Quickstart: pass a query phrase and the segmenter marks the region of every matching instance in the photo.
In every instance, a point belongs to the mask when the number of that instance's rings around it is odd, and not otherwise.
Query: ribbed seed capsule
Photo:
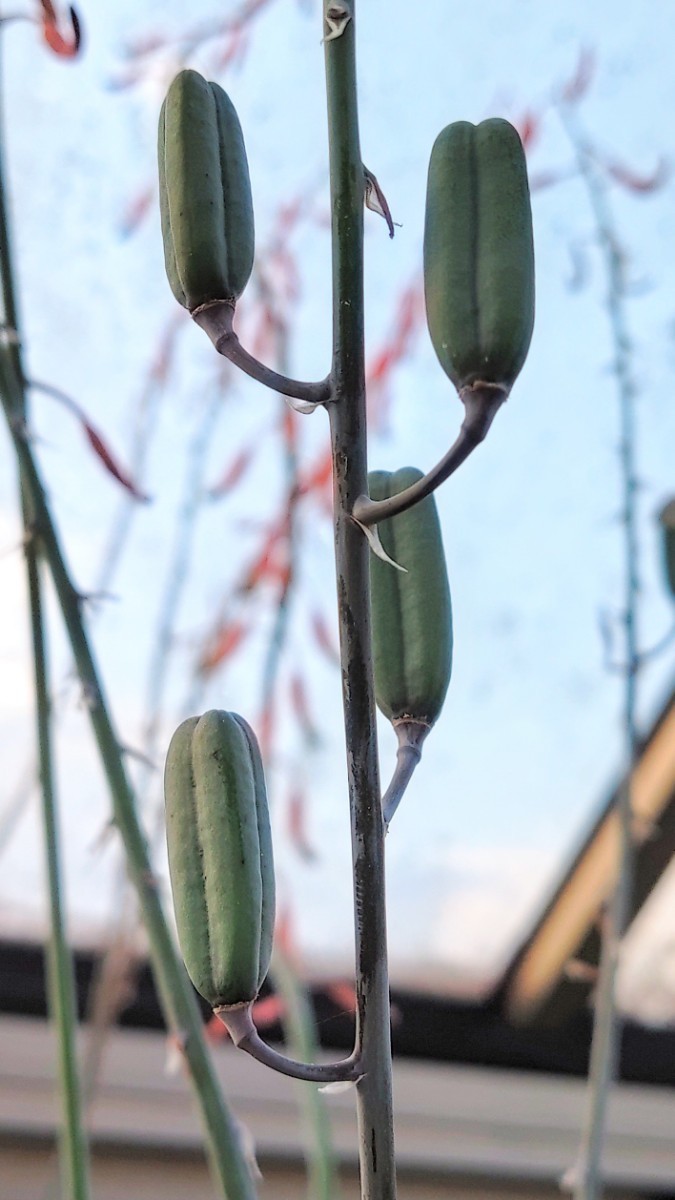
[[[406,573],[371,554],[370,566],[375,688],[377,705],[393,724],[406,720],[428,726],[433,725],[441,711],[451,676],[453,643],[451,603],[441,532],[434,497],[429,496],[408,510],[378,524],[378,532],[385,551]],[[423,476],[416,468],[408,467],[395,472],[377,471],[369,474],[369,494],[375,500],[386,499],[403,491]]]
[[[476,126],[467,122],[452,123],[440,133],[432,149],[428,178],[424,246],[424,274],[427,317],[431,340],[442,367],[458,390],[480,382],[496,385],[509,392],[524,363],[530,343],[534,318],[534,259],[531,212],[525,156],[519,134],[509,122],[495,117]]]
[[[242,131],[234,106],[221,87],[192,70],[184,70],[172,81],[160,114],[158,142],[160,208],[166,273],[175,298],[190,311],[209,302],[228,301],[233,304],[245,288],[251,273],[254,253],[254,222],[249,173]]]
[[[165,771],[166,820],[170,875],[179,941],[189,975],[198,991],[214,1007],[246,1004],[255,999],[269,968],[274,926],[275,892],[271,834],[263,767],[255,735],[245,721],[234,712],[210,711],[200,718],[190,718],[179,726],[170,742]]]

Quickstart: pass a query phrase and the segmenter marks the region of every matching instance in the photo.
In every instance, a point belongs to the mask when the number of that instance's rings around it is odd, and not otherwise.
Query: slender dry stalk
[[[638,678],[641,665],[638,636],[639,590],[639,547],[636,498],[638,489],[635,414],[636,385],[633,376],[631,342],[627,322],[625,264],[610,209],[606,185],[595,157],[582,132],[573,105],[563,104],[560,109],[562,121],[576,153],[578,168],[588,194],[606,273],[606,300],[614,353],[613,365],[618,393],[621,431],[619,453],[622,502],[621,518],[624,534],[624,570],[623,723],[625,780],[618,796],[619,838],[617,880],[601,922],[601,951],[588,1082],[587,1107],[578,1162],[574,1170],[574,1200],[595,1200],[602,1195],[602,1156],[610,1091],[619,1070],[622,1021],[617,1008],[616,983],[621,944],[630,919],[634,856],[631,780],[640,749],[637,722]]]

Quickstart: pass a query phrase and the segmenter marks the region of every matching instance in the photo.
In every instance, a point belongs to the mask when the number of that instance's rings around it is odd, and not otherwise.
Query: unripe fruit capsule
[[[200,718],[190,718],[179,726],[170,742],[165,771],[166,824],[170,874],[179,942],[188,972],[197,990],[214,1007],[247,1005],[255,999],[269,968],[274,927],[275,891],[271,834],[262,761],[255,736],[245,720],[233,712],[210,711]]]
[[[393,724],[406,721],[430,727],[440,714],[451,676],[453,643],[451,602],[441,533],[434,496],[428,496],[413,507],[378,524],[380,540],[387,554],[406,571],[401,571],[372,554],[370,564],[375,690],[378,707]],[[373,500],[381,500],[400,493],[423,476],[417,469],[408,466],[395,472],[377,471],[369,474],[369,491]]]
[[[194,70],[184,70],[172,81],[160,114],[158,146],[160,209],[167,277],[176,299],[191,312],[202,305],[224,300],[234,305],[250,278],[254,254],[254,222],[249,173],[241,126],[232,102],[219,84],[208,82]]]
[[[484,383],[501,388],[507,396],[524,363],[530,343],[534,318],[534,259],[531,212],[525,156],[519,134],[509,122],[495,117],[476,126],[467,122],[455,122],[441,131],[432,149],[428,178],[424,246],[424,274],[427,317],[432,343],[442,367],[458,390]]]

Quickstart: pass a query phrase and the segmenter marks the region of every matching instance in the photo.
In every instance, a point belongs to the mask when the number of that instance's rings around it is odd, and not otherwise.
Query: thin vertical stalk
[[[367,492],[367,461],[364,347],[363,244],[364,174],[359,145],[355,51],[355,0],[335,6],[324,0],[324,34],[329,35],[328,11],[343,10],[347,18],[339,34],[325,41],[332,222],[333,288],[333,356],[329,410],[334,472],[334,512],[339,626],[354,878],[357,1015],[357,1045],[365,1072],[356,1089],[362,1200],[396,1200],[393,1128],[390,1019],[386,932],[384,827],[381,809],[373,683],[368,543],[350,515],[358,496]]]
[[[215,425],[222,410],[222,396],[215,390],[205,408],[187,450],[187,469],[183,493],[176,516],[174,541],[170,562],[161,597],[155,642],[150,659],[145,707],[147,715],[142,748],[146,761],[137,780],[137,793],[148,792],[158,749],[158,737],[162,722],[167,683],[176,637],[176,623],[186,585],[189,578],[197,521],[204,502],[203,479],[205,457],[210,446]],[[150,847],[154,852],[165,833],[163,796],[153,816],[150,834]]]
[[[286,481],[287,544],[288,548],[287,575],[282,587],[262,674],[262,707],[273,706],[285,642],[287,636],[296,575],[297,555],[298,453],[291,439],[285,443],[284,461]],[[307,1195],[310,1200],[338,1200],[340,1191],[330,1125],[323,1096],[315,1086],[301,1082],[297,1084],[305,1127],[307,1178]],[[282,1023],[286,1042],[293,1058],[307,1062],[316,1062],[318,1044],[314,1012],[305,987],[289,956],[276,943],[270,969],[272,982],[283,1003]],[[281,373],[288,374],[288,327],[284,324],[277,329],[275,363]]]
[[[42,592],[36,555],[27,549],[26,560],[33,644],[38,738],[38,754],[50,908],[50,932],[48,962],[48,982],[49,1008],[56,1027],[60,1086],[63,1120],[59,1138],[59,1160],[64,1195],[75,1200],[87,1200],[90,1195],[89,1152],[82,1117],[81,1091],[75,1042],[76,1010],[73,965],[65,930],[60,843],[52,764],[48,671],[42,607]]]
[[[10,365],[0,355],[0,390],[7,420],[30,499],[34,531],[50,569],[113,804],[114,818],[124,845],[130,877],[136,889],[150,945],[150,952],[166,1019],[179,1041],[193,1082],[208,1137],[208,1146],[214,1173],[228,1200],[255,1200],[255,1192],[235,1124],[223,1100],[203,1036],[201,1015],[183,964],[179,958],[163,912],[145,840],[136,812],[135,798],[128,781],[117,738],[82,620],[81,600],[70,579],[39,474],[22,423],[17,422],[19,383]]]
[[[298,488],[298,456],[296,447],[287,440],[284,451],[284,464],[286,487],[285,511],[287,520],[286,534],[287,552],[287,575],[281,590],[271,636],[269,642],[262,673],[262,708],[274,706],[276,687],[284,646],[288,631],[296,574],[298,524],[297,520]],[[277,330],[275,364],[283,374],[287,373],[289,361],[287,327]]]
[[[339,1185],[329,1120],[323,1097],[315,1086],[299,1081],[302,1110],[307,1133],[307,1193],[309,1200],[339,1200]],[[301,982],[294,966],[282,949],[275,945],[270,972],[276,989],[283,1001],[282,1022],[286,1041],[294,1057],[306,1062],[315,1062],[317,1055],[317,1039],[315,1035],[315,1017],[307,991]]]
[[[208,449],[217,417],[222,408],[222,397],[215,391],[206,404],[187,451],[187,469],[184,489],[177,513],[175,540],[159,606],[154,648],[150,656],[146,702],[146,720],[141,749],[142,755],[135,777],[136,800],[142,811],[145,806],[150,857],[154,857],[164,836],[164,807],[160,780],[158,803],[154,805],[153,779],[157,784],[158,738],[163,716],[166,686],[174,648],[176,621],[189,572],[196,522],[203,499],[202,479],[205,455]],[[127,986],[140,964],[129,947],[134,927],[141,924],[135,894],[130,887],[123,858],[117,866],[112,907],[117,916],[115,934],[101,961],[96,984],[92,989],[91,1028],[84,1065],[84,1099],[90,1103],[96,1087],[103,1050],[119,1011],[117,999],[120,976]],[[126,510],[122,510],[125,520],[116,523],[113,551],[121,551],[127,530]],[[105,570],[114,569],[116,552],[105,562]],[[144,449],[145,439],[140,439],[137,448]]]
[[[579,169],[588,193],[607,275],[607,303],[614,354],[613,366],[619,393],[620,427],[619,457],[624,537],[624,666],[623,727],[625,779],[615,803],[619,826],[618,876],[601,928],[601,952],[589,1072],[586,1119],[575,1180],[575,1200],[597,1200],[602,1194],[602,1157],[610,1088],[618,1073],[621,1038],[621,1018],[617,1010],[616,983],[620,947],[630,918],[634,863],[632,827],[632,775],[638,756],[637,701],[640,658],[638,638],[639,552],[636,503],[637,481],[634,401],[636,392],[631,366],[631,345],[625,313],[625,280],[623,256],[614,230],[605,187],[591,152],[569,108],[563,107],[560,114],[577,156]]]
[[[59,1133],[59,1163],[64,1195],[75,1200],[88,1200],[91,1193],[88,1143],[84,1130],[76,1045],[77,1016],[72,956],[68,945],[62,899],[63,893],[60,844],[53,765],[51,711],[49,675],[38,549],[31,527],[31,505],[23,474],[20,469],[20,489],[23,520],[24,554],[29,602],[35,691],[37,752],[50,912],[50,931],[47,961],[47,986],[49,1009],[55,1026],[58,1056],[58,1074],[62,1113],[62,1122]],[[16,418],[26,421],[27,409],[19,331],[19,317],[13,270],[8,207],[5,186],[3,116],[0,112],[0,285],[5,341],[0,354],[9,361],[19,383],[16,395]]]

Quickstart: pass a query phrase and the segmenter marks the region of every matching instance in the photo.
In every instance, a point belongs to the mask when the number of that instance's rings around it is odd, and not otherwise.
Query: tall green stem
[[[64,1195],[75,1200],[89,1200],[90,1190],[88,1145],[82,1118],[81,1092],[75,1041],[76,1009],[72,959],[66,937],[62,897],[60,841],[53,779],[47,661],[42,610],[42,596],[36,555],[27,548],[26,558],[32,630],[37,714],[38,749],[51,921],[48,963],[49,1008],[56,1026],[60,1085],[63,1114],[63,1124],[60,1137],[60,1161]]]
[[[183,964],[179,959],[162,909],[146,843],[136,814],[135,801],[124,767],[120,750],[82,620],[81,599],[71,582],[41,481],[22,423],[16,421],[21,386],[10,366],[0,355],[0,389],[6,416],[33,511],[33,528],[51,572],[112,799],[114,818],[124,844],[130,877],[136,888],[149,940],[152,960],[167,1021],[180,1041],[196,1092],[207,1132],[213,1169],[228,1200],[254,1200],[255,1193],[234,1121],[224,1103],[203,1038],[201,1016]]]
[[[60,845],[53,766],[48,664],[38,550],[31,528],[31,506],[22,470],[20,484],[24,539],[24,552],[31,623],[35,693],[37,745],[50,912],[50,929],[47,978],[49,1009],[55,1024],[58,1053],[58,1073],[62,1110],[59,1157],[64,1196],[77,1200],[87,1200],[90,1195],[89,1153],[83,1122],[75,1034],[77,1018],[72,957],[68,946],[62,900],[63,895]],[[0,286],[6,343],[0,354],[9,361],[19,383],[16,396],[17,417],[26,420],[27,406],[19,331],[19,317],[13,270],[8,207],[5,188],[4,139],[0,124]]]
[[[332,391],[329,409],[334,469],[334,499],[338,605],[348,777],[351,818],[355,913],[357,1012],[357,1041],[365,1073],[356,1087],[362,1200],[396,1200],[393,1128],[390,1021],[386,931],[384,831],[380,795],[372,667],[368,543],[350,515],[358,497],[367,492],[367,460],[364,347],[363,252],[364,175],[359,144],[355,52],[355,1],[337,6],[324,0],[324,34],[329,35],[328,12],[343,9],[349,19],[341,27],[341,33],[325,41],[333,249],[333,342]]]

